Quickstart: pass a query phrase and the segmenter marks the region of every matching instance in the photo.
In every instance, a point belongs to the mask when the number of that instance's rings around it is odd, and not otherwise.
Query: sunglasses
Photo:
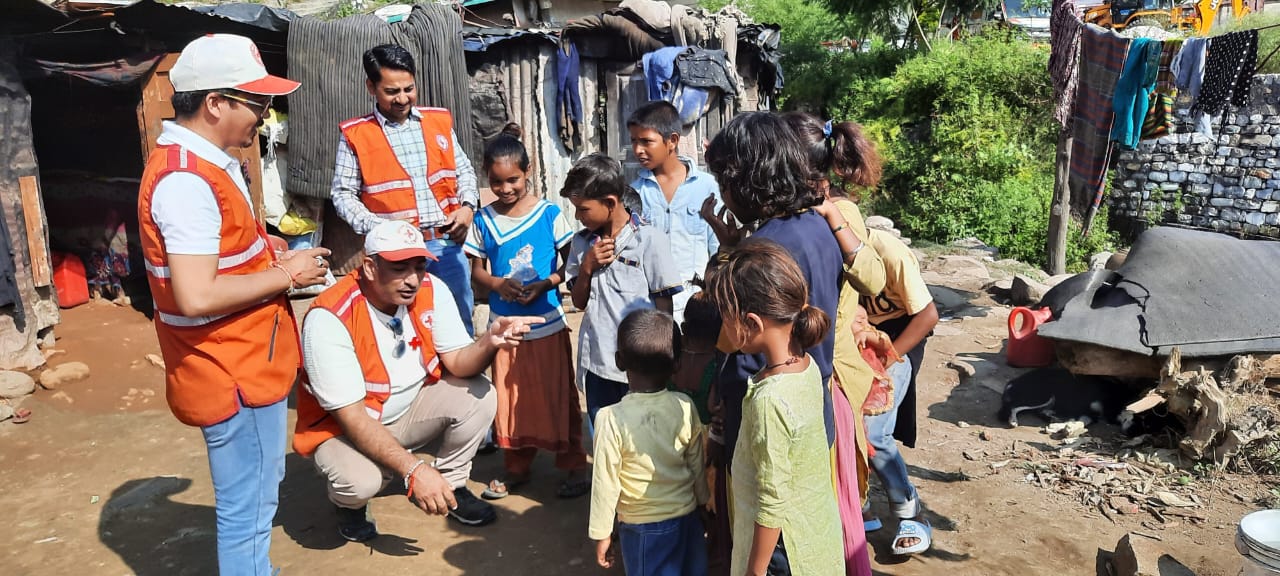
[[[393,317],[387,324],[397,339],[397,343],[393,353],[394,358],[400,358],[407,352],[407,343],[404,339],[404,332],[402,320],[398,317]]]
[[[270,107],[273,101],[273,97],[268,97],[265,102],[253,100],[227,93],[219,92],[220,95],[227,99],[241,103],[256,109],[258,110],[260,115],[265,115],[267,111]]]

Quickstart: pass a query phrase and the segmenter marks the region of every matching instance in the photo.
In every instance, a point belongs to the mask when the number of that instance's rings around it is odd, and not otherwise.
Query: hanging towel
[[[1159,70],[1157,74],[1156,91],[1165,94],[1176,94],[1175,80],[1172,65],[1173,61],[1180,52],[1184,41],[1180,39],[1164,40],[1160,56]]]
[[[1257,63],[1257,30],[1248,30],[1229,33],[1212,39],[1205,62],[1203,83],[1198,97],[1192,107],[1192,111],[1213,115],[1221,112],[1229,104],[1239,107],[1247,103],[1249,88]]]
[[[1174,121],[1173,107],[1174,103],[1174,95],[1162,93],[1157,90],[1150,94],[1149,110],[1142,126],[1141,139],[1154,139],[1172,133]]]
[[[558,135],[566,149],[573,153],[582,145],[582,135],[581,122],[583,118],[582,104],[579,91],[580,61],[577,49],[572,41],[566,39],[556,51],[557,79],[557,94],[556,98],[557,114],[553,116],[558,120]]]
[[[1117,80],[1123,70],[1130,40],[1111,31],[1092,25],[1085,25],[1081,35],[1079,80],[1072,122],[1073,141],[1068,182],[1073,210],[1078,214],[1087,214],[1094,200],[1102,194],[1105,175],[1110,157],[1110,134],[1115,114],[1112,103]]]
[[[1131,43],[1123,71],[1117,82],[1113,99],[1113,106],[1115,117],[1111,132],[1111,139],[1124,149],[1134,149],[1139,141],[1143,123],[1148,111],[1151,95],[1155,87],[1162,50],[1162,43],[1148,38],[1136,38]]]
[[[1048,65],[1053,85],[1055,102],[1054,119],[1065,128],[1069,126],[1076,95],[1078,79],[1078,68],[1082,23],[1076,14],[1074,0],[1058,0],[1055,4],[1050,17],[1051,51]]]

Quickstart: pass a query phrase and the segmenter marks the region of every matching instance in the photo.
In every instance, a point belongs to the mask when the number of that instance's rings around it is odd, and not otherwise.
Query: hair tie
[[[824,138],[829,139],[831,138],[833,129],[833,120],[829,120],[824,123],[823,128],[823,132]]]

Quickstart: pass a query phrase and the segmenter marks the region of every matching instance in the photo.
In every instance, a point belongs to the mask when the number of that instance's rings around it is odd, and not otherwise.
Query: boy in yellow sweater
[[[618,327],[617,367],[626,372],[630,392],[616,404],[602,408],[597,414],[589,534],[596,543],[598,564],[607,568],[614,564],[609,552],[616,514],[619,523],[617,529],[624,567],[629,576],[699,576],[707,572],[707,553],[700,510],[709,500],[704,461],[704,430],[695,407],[686,395],[668,390],[667,385],[678,366],[681,337],[670,313],[645,308],[629,314]]]

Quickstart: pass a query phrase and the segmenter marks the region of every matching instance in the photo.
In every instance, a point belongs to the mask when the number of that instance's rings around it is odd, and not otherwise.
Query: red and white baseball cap
[[[382,222],[370,230],[366,236],[364,247],[365,255],[378,255],[385,260],[394,261],[401,261],[417,257],[424,257],[433,261],[438,259],[425,246],[424,239],[419,229],[405,221],[392,220]]]
[[[256,45],[246,37],[229,34],[209,34],[192,41],[182,51],[169,74],[170,80],[176,92],[184,92],[223,89],[233,89],[252,94],[279,96],[291,93],[299,87],[301,83],[267,73]]]

